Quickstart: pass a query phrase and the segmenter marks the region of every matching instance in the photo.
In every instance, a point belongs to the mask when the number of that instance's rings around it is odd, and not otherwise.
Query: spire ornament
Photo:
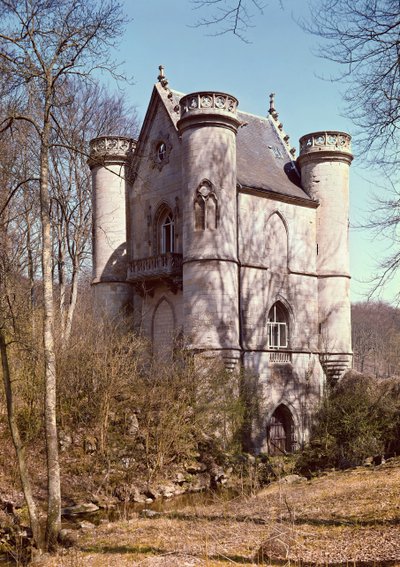
[[[166,78],[165,73],[165,69],[163,65],[159,65],[159,74],[157,78],[159,83],[166,89],[168,84],[168,80]]]

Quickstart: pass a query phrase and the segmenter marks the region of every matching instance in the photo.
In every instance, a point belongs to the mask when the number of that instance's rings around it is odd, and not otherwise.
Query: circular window
[[[166,158],[167,150],[166,144],[164,142],[160,142],[157,146],[157,157],[159,162],[162,162]]]

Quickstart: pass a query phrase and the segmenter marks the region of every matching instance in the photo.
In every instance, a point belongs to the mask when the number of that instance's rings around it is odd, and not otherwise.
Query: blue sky
[[[118,58],[125,61],[125,69],[135,83],[125,91],[130,103],[136,106],[140,119],[144,117],[153,84],[157,78],[159,64],[164,65],[171,88],[184,92],[212,89],[230,93],[239,99],[239,108],[255,114],[266,115],[269,105],[269,93],[276,92],[276,106],[285,130],[291,136],[291,144],[298,148],[298,137],[310,132],[325,129],[342,130],[355,134],[355,128],[349,119],[344,117],[343,86],[337,81],[322,80],[334,76],[337,69],[334,65],[318,57],[318,39],[302,30],[296,20],[309,17],[308,4],[306,0],[285,0],[282,4],[277,0],[269,0],[262,13],[254,11],[253,27],[247,30],[248,44],[230,34],[216,35],[221,28],[194,27],[203,16],[211,17],[211,11],[195,10],[189,0],[124,0],[126,14],[131,18],[120,46]],[[355,229],[367,216],[376,187],[373,181],[375,175],[366,169],[362,159],[356,156],[351,169],[350,240],[352,283],[352,301],[364,300],[368,286],[365,281],[371,278],[375,270],[376,260],[386,252],[391,242],[378,239],[368,232]],[[400,274],[380,296],[390,302],[400,286]]]

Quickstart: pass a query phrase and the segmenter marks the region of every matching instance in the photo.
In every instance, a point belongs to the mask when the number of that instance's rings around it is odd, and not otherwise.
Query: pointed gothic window
[[[218,227],[218,203],[216,195],[211,183],[207,180],[204,180],[197,189],[197,194],[194,203],[195,226],[195,230],[203,230],[207,229],[214,230]]]
[[[162,217],[161,221],[160,242],[160,250],[161,254],[171,253],[174,252],[174,221],[172,213],[168,213]]]
[[[199,195],[195,201],[194,207],[195,211],[195,229],[198,230],[204,230],[205,226],[205,202],[203,198]]]

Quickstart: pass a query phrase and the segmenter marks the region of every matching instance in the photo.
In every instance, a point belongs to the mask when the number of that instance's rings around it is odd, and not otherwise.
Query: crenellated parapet
[[[101,136],[90,141],[90,150],[88,164],[90,168],[106,163],[119,163],[123,164],[129,162],[132,156],[136,146],[136,142],[132,138],[117,136]]]
[[[177,125],[179,129],[190,127],[193,123],[197,126],[202,122],[205,124],[220,125],[225,127],[229,127],[236,132],[241,123],[237,116],[237,112],[238,100],[231,95],[219,92],[202,91],[186,95],[180,99],[180,112],[181,118]]]
[[[339,159],[347,161],[351,163],[353,156],[351,150],[351,136],[345,132],[337,131],[321,131],[308,134],[300,138],[300,154],[298,159],[300,163],[312,159],[320,157],[325,159],[329,158],[333,160]]]

